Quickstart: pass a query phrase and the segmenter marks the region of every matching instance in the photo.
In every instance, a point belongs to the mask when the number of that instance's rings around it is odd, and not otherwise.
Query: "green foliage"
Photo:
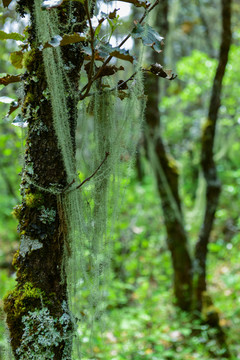
[[[11,33],[9,34],[1,30],[0,31],[0,40],[4,40],[9,39],[21,41],[25,40],[25,36],[22,35],[18,33]]]

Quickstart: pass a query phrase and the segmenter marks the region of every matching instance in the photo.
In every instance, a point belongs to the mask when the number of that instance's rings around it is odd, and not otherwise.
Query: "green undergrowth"
[[[224,360],[221,347],[217,341],[215,330],[186,314],[176,310],[173,304],[174,298],[171,284],[172,272],[170,255],[165,244],[165,236],[160,207],[160,203],[156,193],[155,186],[151,178],[147,176],[141,185],[133,177],[125,192],[125,198],[117,224],[111,281],[108,290],[108,302],[107,311],[92,340],[92,352],[89,353],[90,335],[79,330],[79,334],[83,339],[82,351],[83,359],[100,360],[138,360],[142,359],[163,360],[177,359],[182,360],[204,359],[208,360],[213,359]],[[215,239],[209,244],[208,275],[209,290],[214,302],[214,306],[219,313],[221,325],[226,335],[232,356],[232,360],[238,359],[240,355],[240,348],[238,339],[240,327],[239,274],[239,256],[240,236],[236,234],[230,242],[225,242]],[[221,231],[221,222],[216,222],[215,234]],[[193,238],[196,242],[196,234],[191,234]]]
[[[106,293],[108,301],[107,309],[101,322],[96,321],[96,328],[93,339],[87,329],[85,333],[79,326],[78,333],[82,340],[81,350],[84,360],[141,360],[163,360],[176,359],[183,360],[204,359],[208,360],[215,359],[223,360],[219,346],[214,336],[214,330],[193,319],[186,314],[177,311],[173,304],[174,299],[171,285],[172,271],[169,253],[165,244],[165,233],[161,214],[159,198],[156,194],[155,186],[150,176],[146,176],[142,185],[133,176],[129,182],[124,181],[124,200],[121,205],[121,211],[116,224],[111,279]],[[214,305],[219,312],[221,324],[226,334],[228,343],[232,354],[232,360],[238,359],[240,355],[239,337],[240,323],[240,287],[239,283],[240,261],[240,237],[237,232],[228,242],[222,235],[222,219],[218,215],[212,241],[209,246],[208,271],[208,277],[209,291],[214,301]],[[0,292],[1,297],[14,286],[14,278],[8,276],[7,271],[1,270]],[[0,331],[0,346],[2,350],[7,344],[3,337],[4,326],[2,320]],[[191,233],[194,243],[196,234]],[[88,352],[90,342],[92,351]],[[73,360],[77,360],[77,356],[73,356]],[[222,202],[226,201],[223,194]]]

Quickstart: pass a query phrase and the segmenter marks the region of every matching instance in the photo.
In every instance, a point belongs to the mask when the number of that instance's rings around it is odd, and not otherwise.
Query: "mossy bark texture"
[[[10,336],[11,345],[15,359],[71,359],[71,344],[74,327],[74,322],[68,309],[67,286],[64,260],[65,238],[66,229],[64,225],[64,217],[57,200],[59,192],[67,186],[66,174],[54,129],[51,104],[42,55],[37,41],[34,2],[22,0],[17,3],[20,14],[26,12],[30,13],[31,23],[29,30],[29,42],[31,49],[25,61],[27,71],[24,76],[24,82],[25,100],[22,106],[22,116],[28,123],[28,130],[25,154],[25,164],[23,169],[21,186],[22,204],[16,208],[15,213],[19,220],[20,247],[14,258],[14,263],[17,273],[17,284],[15,289],[6,296],[4,304]],[[73,147],[75,143],[74,139],[77,109],[76,97],[72,94],[78,90],[79,75],[83,60],[80,50],[80,45],[65,46],[62,50],[64,60],[70,62],[72,66],[68,74],[72,89],[66,93],[72,131]],[[67,2],[58,9],[59,17],[64,33],[71,32],[70,26],[64,23],[71,3]],[[71,4],[75,23],[83,22],[84,14],[81,3],[72,1]],[[44,332],[52,330],[48,338],[43,341]],[[82,25],[75,27],[75,31],[83,31]],[[27,318],[32,318],[28,325]],[[30,339],[27,343],[26,333]],[[41,318],[45,319],[41,325]]]

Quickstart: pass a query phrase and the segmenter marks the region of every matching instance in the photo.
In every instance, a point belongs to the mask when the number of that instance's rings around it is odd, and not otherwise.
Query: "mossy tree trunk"
[[[67,186],[66,174],[54,129],[50,96],[43,63],[43,57],[38,45],[34,6],[34,0],[19,0],[18,5],[18,10],[22,15],[25,11],[30,13],[31,24],[29,28],[29,42],[31,49],[25,60],[25,64],[27,71],[24,76],[24,84],[25,98],[22,107],[22,116],[28,123],[28,130],[25,154],[25,163],[22,173],[21,191],[22,203],[15,208],[15,214],[19,220],[20,247],[14,258],[14,265],[17,271],[17,284],[15,289],[6,296],[4,304],[10,336],[11,345],[15,359],[71,359],[71,346],[74,327],[74,322],[68,308],[67,285],[64,254],[65,245],[65,230],[63,215],[58,202],[58,193]],[[79,44],[62,47],[63,58],[67,65],[71,62],[71,69],[67,74],[70,81],[71,91],[66,92],[71,124],[73,147],[75,146],[74,139],[77,109],[76,93],[78,89],[79,75],[83,60]],[[65,2],[57,11],[61,24],[62,34],[71,32],[71,26],[66,20],[70,5],[73,16],[73,22],[80,24],[84,19],[84,13],[81,2]],[[83,32],[83,25],[77,25],[73,30]]]
[[[220,183],[218,179],[214,158],[214,140],[222,87],[222,82],[228,59],[228,55],[231,42],[231,1],[226,0],[222,0],[222,33],[219,60],[212,89],[212,95],[210,101],[208,116],[203,132],[202,137],[201,165],[207,186],[205,215],[197,243],[196,244],[194,261],[192,261],[187,247],[188,239],[184,227],[184,222],[181,209],[181,200],[179,196],[178,175],[178,171],[174,161],[169,154],[166,146],[161,136],[161,122],[159,109],[160,89],[158,78],[151,75],[146,76],[145,82],[148,95],[146,114],[146,144],[148,155],[151,159],[156,176],[157,184],[162,203],[163,213],[166,229],[168,246],[171,253],[174,273],[174,289],[177,305],[183,310],[191,311],[192,309],[196,309],[201,312],[206,289],[206,270],[207,248],[210,237],[211,230],[212,230],[220,192]],[[161,35],[165,37],[168,29],[167,18],[168,0],[164,0],[159,5],[155,25]],[[159,58],[154,55],[151,59],[152,63],[159,62]],[[149,147],[152,147],[152,157],[149,151]]]
[[[182,309],[187,311],[191,309],[192,283],[192,265],[190,256],[187,247],[187,235],[184,228],[178,185],[178,170],[174,160],[169,155],[161,135],[161,121],[159,109],[160,89],[159,78],[149,73],[145,79],[145,86],[148,97],[146,111],[146,145],[148,156],[152,162],[157,182],[158,191],[161,198],[165,225],[167,234],[167,241],[168,247],[171,253],[172,261],[174,272],[174,289],[177,305]],[[156,20],[154,25],[158,30],[161,36],[166,37],[168,30],[168,0],[163,0],[158,6],[156,13]],[[163,61],[163,57],[154,53],[151,59],[151,63]],[[152,147],[153,154],[151,156],[151,151],[149,147]]]

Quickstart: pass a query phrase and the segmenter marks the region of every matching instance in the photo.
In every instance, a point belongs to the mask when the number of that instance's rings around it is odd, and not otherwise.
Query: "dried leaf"
[[[152,64],[149,71],[154,74],[160,77],[165,78],[169,80],[174,80],[177,76],[172,73],[172,70],[164,70],[162,66],[162,65],[159,64],[157,63],[153,65]]]
[[[12,1],[13,0],[3,0],[3,5],[4,7],[8,7],[9,5]]]
[[[121,9],[119,7],[118,9],[114,9],[114,11],[109,13],[108,17],[110,18],[108,19],[115,19],[117,15],[117,11]]]
[[[12,103],[9,110],[7,114],[7,117],[12,114],[15,110],[17,110],[20,106],[19,102],[16,101],[12,102]]]
[[[122,66],[118,67],[114,65],[105,65],[98,77],[99,78],[105,76],[109,76],[114,75],[117,71],[124,70],[124,67]],[[91,64],[91,61],[84,66],[84,68],[88,75],[89,73],[90,68]],[[96,67],[96,73],[100,68],[101,67]]]
[[[118,83],[117,87],[119,91],[120,90],[127,90],[128,88],[128,87],[127,83],[123,80],[119,80]]]
[[[8,74],[5,76],[0,78],[0,85],[4,85],[5,86],[11,83],[20,82],[21,80],[22,74],[16,75],[12,75]]]

